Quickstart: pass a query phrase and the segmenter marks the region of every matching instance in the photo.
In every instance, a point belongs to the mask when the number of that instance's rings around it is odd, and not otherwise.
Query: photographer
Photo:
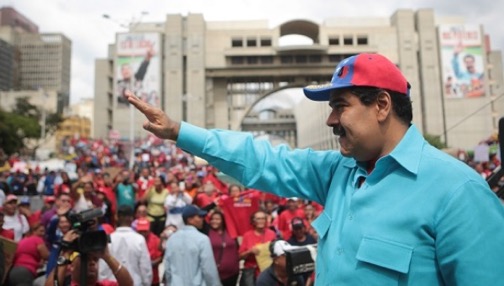
[[[291,245],[287,242],[283,240],[275,240],[270,243],[269,248],[273,262],[270,267],[266,268],[258,277],[256,282],[256,286],[284,285],[305,285],[303,277],[299,275],[292,277],[288,277],[286,266],[286,254],[285,252],[291,248]]]
[[[113,257],[109,253],[108,247],[106,247],[103,252],[91,253],[88,254],[87,277],[87,286],[95,285],[106,286],[111,286],[115,285],[128,286],[133,285],[133,281],[127,269]],[[58,259],[58,265],[51,273],[46,281],[45,286],[64,285],[71,285],[69,286],[79,285],[80,273],[80,257],[77,257],[71,261],[70,259],[73,253],[73,250],[63,248]],[[103,259],[110,269],[114,269],[113,273],[117,282],[105,280],[98,282],[98,259]],[[68,245],[73,243],[79,236],[75,230],[70,230],[63,238],[63,242]],[[55,276],[53,271],[57,271],[57,282],[54,281]],[[70,272],[70,276],[66,275]]]

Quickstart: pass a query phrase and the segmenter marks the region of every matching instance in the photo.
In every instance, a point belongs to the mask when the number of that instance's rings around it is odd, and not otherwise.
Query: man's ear
[[[391,96],[388,92],[384,91],[383,91],[378,94],[376,101],[377,119],[380,123],[387,119],[390,115],[392,111],[392,101]]]

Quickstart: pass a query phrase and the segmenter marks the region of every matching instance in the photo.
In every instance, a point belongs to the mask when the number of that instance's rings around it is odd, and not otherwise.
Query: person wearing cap
[[[305,285],[305,280],[301,275],[297,275],[293,277],[288,277],[287,271],[286,256],[286,251],[292,248],[290,244],[284,240],[275,240],[270,243],[269,249],[272,260],[272,264],[262,272],[258,277],[255,285],[258,286],[294,286],[298,286]]]
[[[160,285],[159,268],[160,263],[161,265],[163,253],[159,248],[160,242],[160,238],[150,231],[151,225],[150,221],[146,218],[140,218],[135,220],[132,224],[132,228],[136,230],[138,233],[144,237],[146,242],[150,257],[152,266],[152,271],[153,275],[152,286],[156,286]]]
[[[14,241],[19,242],[22,238],[30,229],[29,223],[28,222],[26,216],[20,213],[18,209],[18,196],[11,194],[7,196],[3,206],[4,216],[4,223],[3,227],[6,229],[11,229],[14,233]]]
[[[279,214],[278,219],[278,229],[281,233],[283,239],[287,241],[291,237],[292,231],[291,223],[293,218],[298,217],[303,217],[304,213],[303,209],[299,209],[297,203],[299,198],[294,197],[290,197],[287,201],[286,206],[287,208]]]
[[[126,92],[126,99],[148,117],[143,127],[160,138],[175,140],[178,147],[207,161],[248,187],[267,191],[286,197],[299,197],[324,205],[324,211],[312,224],[319,234],[316,267],[316,285],[389,285],[399,283],[405,285],[494,285],[502,282],[501,271],[504,267],[504,245],[494,237],[504,237],[504,208],[483,179],[467,165],[430,145],[412,122],[412,102],[418,94],[410,95],[410,85],[397,66],[383,55],[362,53],[342,60],[337,66],[330,83],[303,88],[308,99],[329,103],[331,110],[326,122],[338,139],[340,150],[316,151],[309,149],[291,149],[282,145],[273,148],[267,141],[255,141],[251,134],[218,130],[208,130],[170,119],[164,112],[141,101],[131,92]]]
[[[166,245],[166,252],[163,260],[164,264],[165,272],[166,285],[195,285],[208,286],[221,285],[209,238],[197,230],[203,227],[204,218],[207,213],[194,205],[186,205],[182,211],[182,218],[185,225],[172,234]]]
[[[306,227],[305,222],[301,217],[294,217],[291,222],[292,234],[289,239],[288,241],[290,245],[297,246],[302,246],[312,244],[316,244],[317,242],[314,237],[309,234]]]
[[[134,219],[134,210],[128,205],[119,205],[117,215],[117,228],[110,236],[109,250],[111,255],[119,261],[129,272],[135,285],[142,286],[150,286],[152,282],[152,267],[147,244],[144,237],[133,230],[131,226]],[[99,271],[99,280],[114,280],[114,270],[110,268],[103,260],[100,260]]]

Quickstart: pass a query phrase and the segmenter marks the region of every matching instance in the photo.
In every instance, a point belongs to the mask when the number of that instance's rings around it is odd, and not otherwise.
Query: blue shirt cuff
[[[203,154],[203,150],[209,133],[209,131],[203,128],[198,127],[185,122],[181,122],[180,128],[176,144],[177,146],[185,151],[197,156],[201,156]]]

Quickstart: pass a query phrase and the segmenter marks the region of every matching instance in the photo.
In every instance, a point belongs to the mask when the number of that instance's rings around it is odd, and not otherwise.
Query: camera
[[[300,246],[294,247],[290,249],[285,251],[286,255],[286,268],[288,277],[293,277],[297,275],[309,273],[315,271],[315,262],[316,258],[317,244],[312,244],[310,245]]]
[[[106,248],[109,241],[108,235],[102,230],[90,230],[90,228],[96,224],[96,219],[105,215],[101,209],[96,208],[87,210],[77,213],[71,212],[66,215],[71,225],[71,229],[75,230],[79,233],[79,237],[71,243],[62,242],[62,248],[66,248],[81,253],[86,253],[98,251],[102,251]]]

